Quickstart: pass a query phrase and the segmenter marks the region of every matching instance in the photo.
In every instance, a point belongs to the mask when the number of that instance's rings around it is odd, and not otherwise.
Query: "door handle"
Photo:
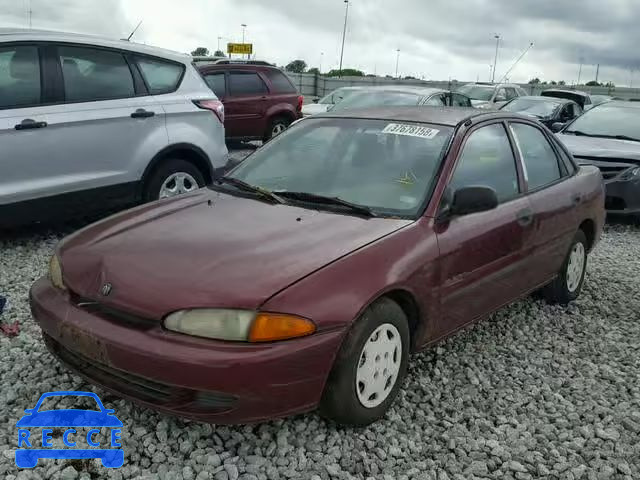
[[[517,213],[517,218],[518,224],[524,227],[531,225],[533,221],[534,216],[532,211],[529,209],[523,209]]]
[[[582,201],[582,197],[579,195],[577,195],[572,198],[572,204],[575,206],[579,205]]]
[[[141,108],[142,109],[138,109],[133,113],[131,114],[131,118],[149,118],[155,116],[155,112],[146,110]]]
[[[31,119],[24,119],[22,122],[14,126],[15,130],[21,130],[36,129],[48,127],[46,122],[36,122],[35,120]]]

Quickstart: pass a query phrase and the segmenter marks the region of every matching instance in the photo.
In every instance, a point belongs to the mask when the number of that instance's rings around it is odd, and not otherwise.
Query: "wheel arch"
[[[192,144],[186,143],[178,143],[166,147],[155,155],[148,164],[143,173],[139,183],[138,194],[139,198],[142,198],[142,194],[147,181],[154,170],[156,169],[165,161],[172,158],[179,158],[191,163],[200,170],[205,178],[206,183],[210,183],[215,176],[210,160],[206,153],[200,148]]]
[[[591,219],[586,219],[579,225],[579,230],[582,230],[585,235],[588,244],[587,247],[587,251],[590,252],[594,246],[596,238],[596,223]]]

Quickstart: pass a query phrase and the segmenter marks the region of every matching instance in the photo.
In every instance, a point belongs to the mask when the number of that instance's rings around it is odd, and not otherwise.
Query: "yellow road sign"
[[[232,43],[228,43],[227,48],[227,52],[230,54],[253,54],[253,44]]]

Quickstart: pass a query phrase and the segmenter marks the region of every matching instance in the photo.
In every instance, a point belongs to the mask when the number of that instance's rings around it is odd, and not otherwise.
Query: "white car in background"
[[[83,35],[31,30],[0,29],[0,228],[17,224],[60,217],[68,218],[88,212],[155,200],[196,190],[211,181],[226,168],[228,158],[224,128],[224,107],[193,65],[191,56],[127,42]]]
[[[527,92],[519,86],[515,84],[496,84],[479,82],[467,84],[457,89],[457,92],[465,95],[471,99],[473,107],[484,109],[497,109],[513,99],[522,96],[528,96]]]
[[[302,111],[303,116],[308,116],[327,112],[332,107],[347,97],[367,87],[365,85],[360,87],[342,87],[335,90],[321,99],[314,101],[314,103],[308,104],[303,106]]]

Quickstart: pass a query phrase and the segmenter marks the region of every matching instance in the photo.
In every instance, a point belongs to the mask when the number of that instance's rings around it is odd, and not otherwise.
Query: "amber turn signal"
[[[258,313],[252,324],[249,334],[249,342],[268,342],[300,337],[309,335],[315,332],[316,328],[314,324],[309,320],[299,317],[290,315],[263,313]]]

